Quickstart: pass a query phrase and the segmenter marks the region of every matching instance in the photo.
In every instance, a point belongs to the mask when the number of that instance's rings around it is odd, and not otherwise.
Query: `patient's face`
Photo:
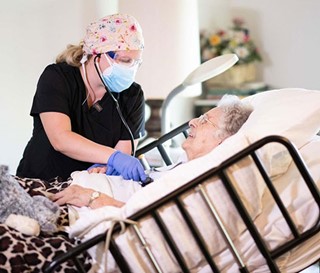
[[[185,151],[189,160],[191,160],[204,155],[208,153],[213,149],[218,146],[221,142],[220,138],[218,138],[216,133],[218,129],[219,120],[221,120],[223,116],[222,110],[218,107],[216,107],[207,112],[205,115],[198,118],[192,119],[189,123],[190,128],[188,137],[181,146]]]

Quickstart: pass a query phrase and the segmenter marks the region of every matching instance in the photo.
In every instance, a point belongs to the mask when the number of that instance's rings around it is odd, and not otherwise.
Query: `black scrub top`
[[[95,162],[84,162],[72,159],[55,150],[50,143],[42,125],[39,114],[45,112],[58,112],[63,113],[69,116],[71,121],[72,131],[81,135],[97,143],[110,147],[114,147],[119,140],[130,140],[130,135],[122,122],[116,109],[115,103],[107,92],[104,96],[98,103],[100,107],[91,107],[90,109],[85,101],[86,97],[86,92],[79,68],[73,67],[65,63],[48,65],[39,79],[30,114],[33,118],[33,131],[32,136],[24,151],[23,156],[17,169],[16,175],[21,177],[36,178],[49,180],[58,176],[64,180],[68,179],[73,171],[86,169]],[[144,127],[144,97],[142,89],[137,83],[133,83],[127,90],[117,94],[113,93],[118,100],[121,111],[135,139],[139,138],[145,134]]]

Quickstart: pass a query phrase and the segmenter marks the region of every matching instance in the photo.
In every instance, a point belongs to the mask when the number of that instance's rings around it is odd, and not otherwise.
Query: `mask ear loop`
[[[84,53],[81,60],[80,61],[82,68],[85,82],[89,85],[86,74],[85,63],[86,63],[88,59],[87,54]],[[90,95],[90,90],[88,90],[87,95],[85,99],[82,104],[83,105],[85,104],[88,99]],[[94,92],[92,92],[94,100],[95,100],[96,97],[95,96]]]
[[[130,136],[131,146],[131,155],[134,156],[135,156],[135,150],[134,139],[131,130],[128,125],[121,111],[118,100],[116,99],[107,87],[103,79],[102,74],[100,68],[97,63],[96,60],[101,57],[101,54],[99,54],[94,57],[94,65],[98,75],[104,86],[106,90],[111,97],[115,103],[118,114],[123,124],[127,130]]]
[[[112,64],[109,59],[106,53],[103,53],[108,62],[111,67],[112,65]],[[110,56],[110,58],[111,58],[111,57]]]

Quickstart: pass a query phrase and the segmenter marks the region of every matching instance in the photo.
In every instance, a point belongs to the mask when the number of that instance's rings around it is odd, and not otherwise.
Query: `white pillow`
[[[285,137],[292,141],[298,149],[307,144],[320,129],[320,91],[292,88],[267,91],[242,99],[253,105],[254,110],[246,122],[239,131],[243,133],[247,138],[250,144],[268,135],[280,135]],[[271,176],[279,175],[285,172],[291,162],[291,159],[283,146],[279,144],[273,144],[267,146],[261,150],[262,158],[268,171]]]

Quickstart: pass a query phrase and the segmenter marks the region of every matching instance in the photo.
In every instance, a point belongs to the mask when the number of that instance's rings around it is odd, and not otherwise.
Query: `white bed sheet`
[[[127,204],[123,209],[109,208],[102,208],[90,213],[92,220],[91,224],[86,211],[83,215],[82,220],[83,225],[80,229],[79,221],[70,231],[71,236],[76,236],[86,240],[109,227],[111,217],[125,218],[141,208],[142,204],[148,204],[152,202],[150,193],[160,190],[158,182],[141,190],[130,198]],[[281,195],[295,216],[298,226],[303,230],[316,222],[318,218],[318,212],[314,203],[307,201],[308,195],[300,179],[296,179],[293,174],[294,170],[292,164],[287,172],[282,176],[273,181],[279,190]],[[250,189],[250,194],[259,195],[252,198],[259,201],[254,206],[256,210],[249,210],[257,226],[262,228],[262,235],[268,238],[271,246],[277,245],[288,238],[288,231],[278,213],[271,204],[269,194],[259,183],[255,189]],[[228,199],[223,199],[221,203],[215,202],[222,217],[229,227],[236,246],[240,246],[240,252],[249,269],[255,272],[269,272],[262,257],[254,245],[248,232],[244,230],[244,226],[234,213],[234,209]],[[232,255],[227,250],[223,251],[225,245],[221,237],[217,234],[217,230],[210,222],[206,221],[207,214],[197,195],[193,195],[185,198],[190,213],[195,216],[201,232],[209,243],[209,249],[224,272],[237,272],[237,267],[233,260]],[[167,207],[161,212],[172,231],[182,252],[189,258],[187,263],[193,272],[211,272],[204,263],[200,253],[193,245],[193,241],[186,227],[181,224],[181,216],[177,214],[175,207]],[[293,252],[280,259],[279,264],[282,272],[296,272],[320,258],[320,235],[316,235],[310,242],[299,247]],[[171,253],[167,252],[168,248],[152,220],[148,219],[141,224],[141,230],[150,245],[151,249],[162,268],[164,272],[177,272],[176,264]],[[152,267],[144,255],[144,251],[136,239],[133,239],[132,231],[128,231],[118,239],[123,254],[130,263],[133,272],[153,272]],[[315,137],[315,139],[300,149],[302,155],[309,167],[312,176],[320,187],[320,158],[315,155],[315,151],[320,151],[320,137]],[[89,252],[96,260],[100,272],[104,272],[104,264],[105,260],[103,243]],[[223,189],[215,182],[208,185],[214,185],[210,192],[217,194],[210,197],[214,200],[223,194]],[[108,272],[117,272],[114,262],[110,255],[108,259]],[[93,223],[97,222],[106,219],[82,236],[81,233]],[[163,193],[158,193],[158,197],[165,195],[166,188]],[[140,200],[140,204],[132,205]],[[251,175],[256,176],[255,171]],[[259,180],[259,176],[254,178]]]

